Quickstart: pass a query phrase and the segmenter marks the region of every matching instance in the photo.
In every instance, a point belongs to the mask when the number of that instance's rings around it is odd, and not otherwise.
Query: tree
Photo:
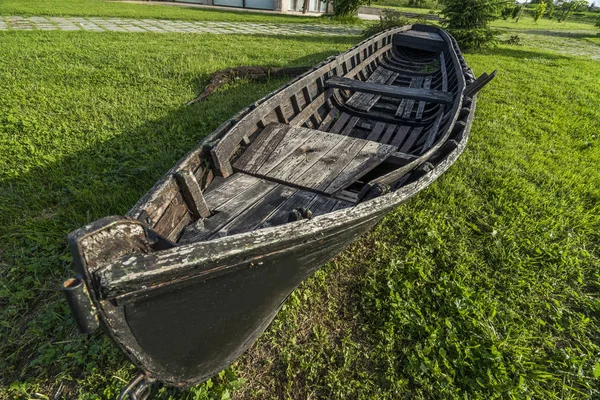
[[[545,14],[547,6],[547,4],[545,1],[541,1],[536,7],[534,14],[534,21],[536,22]]]
[[[516,5],[513,9],[511,18],[513,19],[517,18],[520,14],[523,7],[520,5]]]
[[[334,11],[334,15],[342,17],[355,16],[357,13],[360,6],[367,4],[370,0],[333,0]]]
[[[554,15],[555,15],[556,7],[553,0],[548,0],[547,3],[547,8],[546,12],[549,19],[553,19]]]
[[[505,20],[507,20],[512,15],[513,11],[513,6],[508,5],[504,7],[501,12],[501,18]]]
[[[444,25],[447,29],[456,39],[460,46],[464,49],[479,49],[493,43],[494,41],[495,32],[489,26],[490,22],[499,18],[499,10],[501,3],[497,0],[445,0],[445,8],[441,11],[445,18]]]
[[[576,11],[582,7],[587,6],[587,0],[571,0],[569,1],[564,1],[560,6],[562,13],[558,19],[559,22],[563,22],[566,21],[571,11]]]

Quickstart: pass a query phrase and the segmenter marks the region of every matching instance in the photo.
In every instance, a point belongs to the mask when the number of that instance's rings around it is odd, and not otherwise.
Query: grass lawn
[[[194,21],[260,22],[281,23],[336,23],[331,18],[323,17],[312,17],[288,16],[281,14],[270,14],[242,11],[228,11],[205,8],[177,7],[171,6],[134,4],[130,3],[122,3],[118,1],[98,0],[4,0],[0,2],[0,15],[8,16],[12,15],[23,16],[87,16],[133,18],[151,18]]]
[[[290,298],[272,326],[243,359],[211,381],[187,391],[160,388],[157,399],[247,398],[501,398],[586,399],[600,396],[600,266],[598,244],[600,237],[600,142],[597,134],[600,117],[600,63],[591,59],[558,54],[532,42],[526,46],[505,46],[465,57],[478,74],[498,68],[498,78],[481,93],[470,145],[457,164],[434,185],[389,215],[378,227],[306,282]],[[354,44],[357,38],[95,33],[85,32],[0,32],[0,338],[0,398],[52,398],[57,391],[64,398],[113,398],[135,371],[101,331],[86,339],[78,334],[58,287],[73,272],[65,242],[66,233],[105,215],[123,214],[186,151],[236,111],[282,84],[281,80],[258,83],[238,82],[219,90],[204,103],[183,107],[205,85],[212,70],[239,65],[311,65]],[[574,44],[587,40],[575,35],[564,38]]]

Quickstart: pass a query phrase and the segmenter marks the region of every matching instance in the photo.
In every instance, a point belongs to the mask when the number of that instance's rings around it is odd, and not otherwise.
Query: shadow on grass
[[[480,53],[487,55],[494,55],[503,57],[507,57],[519,59],[536,58],[542,58],[550,60],[563,60],[570,59],[571,57],[554,53],[533,51],[514,48],[500,47],[496,47],[492,48],[486,49]]]
[[[279,87],[292,78],[283,78],[250,83],[243,81],[224,86],[204,101],[188,107],[182,105],[163,117],[146,123],[103,142],[90,143],[89,147],[77,153],[33,169],[14,178],[8,178],[0,183],[0,222],[4,228],[0,235],[0,302],[1,314],[0,337],[4,338],[0,351],[0,388],[7,390],[15,382],[29,381],[22,391],[35,389],[53,396],[59,386],[65,398],[79,397],[83,393],[102,393],[111,398],[133,371],[133,367],[122,370],[128,362],[101,332],[88,337],[79,335],[59,288],[63,280],[74,273],[65,240],[69,232],[99,218],[109,215],[123,215],[171,166],[224,121],[242,108]],[[313,65],[338,51],[330,50],[309,55],[289,62],[285,66]],[[210,75],[188,77],[200,92],[208,82]],[[113,387],[107,395],[106,387]]]
[[[598,37],[597,33],[591,32],[582,32],[560,31],[533,30],[513,30],[513,32],[518,33],[556,37],[561,37],[575,39],[584,39],[592,37]]]

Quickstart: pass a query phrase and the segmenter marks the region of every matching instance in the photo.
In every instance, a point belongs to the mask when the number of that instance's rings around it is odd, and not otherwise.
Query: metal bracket
[[[117,398],[117,400],[123,400],[127,399],[134,400],[145,400],[149,398],[154,380],[148,375],[144,373],[140,372],[136,377],[132,379],[126,387],[122,390],[120,394]]]

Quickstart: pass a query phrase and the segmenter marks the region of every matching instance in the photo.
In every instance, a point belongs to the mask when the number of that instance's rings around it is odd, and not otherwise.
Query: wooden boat
[[[157,380],[180,387],[204,381],[237,359],[268,326],[290,293],[313,272],[376,224],[386,213],[433,182],[453,164],[466,146],[476,105],[476,93],[494,76],[485,74],[475,81],[453,38],[442,29],[421,24],[388,30],[363,42],[343,54],[329,58],[315,68],[234,116],[176,164],[124,217],[107,217],[69,234],[69,242],[80,276],[66,281],[63,288],[82,332],[91,332],[102,322],[110,335],[143,374],[129,386],[134,387],[140,380]]]

